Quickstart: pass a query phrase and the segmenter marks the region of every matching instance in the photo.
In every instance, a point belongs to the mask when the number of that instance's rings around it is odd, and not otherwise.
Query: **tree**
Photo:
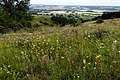
[[[78,21],[74,18],[70,18],[69,21],[69,23],[70,25],[75,27],[77,22]]]
[[[2,26],[12,29],[16,29],[17,28],[30,26],[32,24],[28,21],[32,20],[32,15],[31,17],[30,13],[28,13],[29,8],[29,4],[30,0],[0,0],[1,11],[3,12],[3,17],[4,23],[1,24],[3,25],[0,25],[1,26]]]
[[[59,16],[52,16],[51,19],[54,23],[59,24],[61,26],[66,26],[64,25],[68,24],[68,22],[67,18],[61,15],[57,15]]]

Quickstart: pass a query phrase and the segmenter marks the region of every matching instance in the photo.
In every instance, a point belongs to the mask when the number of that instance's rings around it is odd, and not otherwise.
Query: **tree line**
[[[52,16],[51,19],[53,22],[54,23],[61,26],[69,25],[74,26],[74,27],[79,25],[80,24],[84,22],[85,21],[81,18],[76,18],[73,16],[68,16],[68,17],[61,15],[55,15],[57,16]]]

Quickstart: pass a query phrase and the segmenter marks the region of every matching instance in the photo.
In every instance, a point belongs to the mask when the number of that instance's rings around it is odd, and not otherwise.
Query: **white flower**
[[[117,43],[117,40],[112,41],[115,43]]]
[[[93,68],[96,69],[96,67]]]
[[[85,67],[82,68],[85,69]]]
[[[89,34],[88,37],[91,37]]]
[[[11,65],[8,65],[9,68]]]
[[[117,52],[120,53],[120,51]]]
[[[86,62],[85,58],[83,61],[84,65]]]
[[[7,71],[8,74],[11,72]]]

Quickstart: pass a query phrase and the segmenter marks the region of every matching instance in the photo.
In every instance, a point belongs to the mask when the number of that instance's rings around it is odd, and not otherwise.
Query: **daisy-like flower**
[[[113,43],[117,43],[117,40],[114,40]]]

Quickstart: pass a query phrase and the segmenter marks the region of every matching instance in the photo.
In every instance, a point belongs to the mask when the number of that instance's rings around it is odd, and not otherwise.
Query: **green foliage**
[[[54,23],[59,24],[61,25],[59,26],[64,26],[68,23],[67,18],[66,18],[61,15],[59,16],[52,16],[51,19]]]
[[[99,18],[96,20],[96,23],[100,24],[98,23],[103,23],[104,22],[103,19]]]
[[[46,15],[38,15],[40,16],[35,16],[32,21],[32,25],[36,24],[40,25],[37,27],[46,26],[52,26],[56,25],[52,22],[51,17],[52,16]]]
[[[1,25],[4,29],[8,30],[4,32],[7,32],[7,31],[11,30],[15,31],[20,29],[24,27],[31,27],[31,22],[30,21],[32,20],[32,16],[31,16],[29,12],[28,14],[29,4],[29,0],[1,0],[0,5],[1,5],[0,16],[1,17],[0,22],[0,27]],[[0,28],[0,32],[3,32],[1,29]]]
[[[73,26],[77,26],[82,23],[82,19],[77,18],[73,17],[68,17],[70,16],[66,17],[61,15],[56,15],[58,16],[52,16],[51,19],[55,24],[62,26],[69,25]]]

